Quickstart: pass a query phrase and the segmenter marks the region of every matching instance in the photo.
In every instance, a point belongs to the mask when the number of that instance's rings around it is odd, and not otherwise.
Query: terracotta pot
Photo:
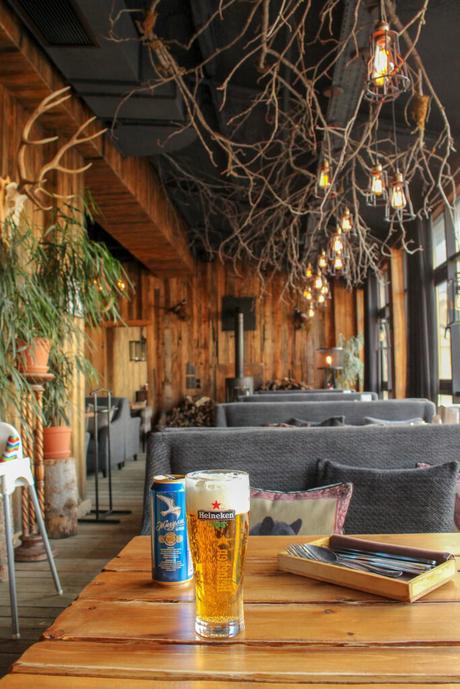
[[[19,341],[18,345],[22,350],[18,355],[18,367],[22,372],[32,374],[43,374],[48,372],[48,360],[51,344],[49,340],[44,338],[34,338],[27,346],[25,342]],[[22,348],[26,345],[25,349]]]
[[[67,459],[71,454],[71,440],[72,432],[70,427],[64,426],[57,426],[53,427],[44,428],[44,459]]]

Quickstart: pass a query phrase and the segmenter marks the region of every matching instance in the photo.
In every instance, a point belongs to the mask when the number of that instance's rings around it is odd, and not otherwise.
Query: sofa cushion
[[[454,513],[454,521],[455,529],[460,532],[460,472],[457,476],[456,487],[456,491]],[[417,468],[421,468],[425,469],[431,467],[432,465],[428,463],[421,462],[416,464]]]
[[[406,425],[422,425],[426,423],[421,417],[416,417],[408,419],[398,420],[383,419],[371,417],[365,417],[364,420],[365,425],[378,425],[383,426]]]
[[[349,466],[327,460],[319,460],[317,480],[318,484],[345,482],[353,482],[353,497],[344,527],[347,533],[399,533],[436,532],[451,532],[453,519],[457,477],[459,465],[456,461],[433,466],[422,471],[418,469],[403,469],[365,468]]]
[[[353,490],[352,485],[349,483],[320,487],[304,491],[281,492],[277,491],[266,491],[256,488],[251,488],[250,519],[250,535],[289,535],[298,534],[302,535],[317,534],[343,533],[343,527]]]
[[[344,416],[346,425],[364,425],[364,417],[371,417],[392,420],[406,419],[420,417],[430,423],[435,412],[435,407],[432,402],[422,399],[359,401],[286,401],[280,399],[280,401],[268,402],[241,402],[220,404],[216,405],[216,426],[239,427],[253,427],[282,422],[290,418],[307,419],[311,421],[318,421],[333,416]]]
[[[265,424],[270,427],[334,427],[343,426],[345,417],[343,416],[336,416],[325,419],[321,421],[309,421],[301,419],[293,418],[287,420],[287,421],[279,423]]]

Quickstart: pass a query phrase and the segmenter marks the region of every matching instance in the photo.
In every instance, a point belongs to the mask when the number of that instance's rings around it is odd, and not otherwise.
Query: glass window
[[[453,404],[453,396],[451,395],[440,394],[439,396],[438,394],[438,405],[442,405],[449,406]]]
[[[438,375],[440,380],[452,380],[451,350],[451,343],[450,330],[446,330],[448,319],[448,301],[447,282],[443,282],[436,286],[436,308],[438,331]]]
[[[445,224],[444,215],[442,214],[433,222],[432,229],[433,262],[433,267],[436,268],[447,260],[447,252],[445,232]]]
[[[454,220],[455,242],[455,248],[456,252],[460,252],[460,197],[456,199],[454,207]],[[449,212],[447,209],[445,213]]]

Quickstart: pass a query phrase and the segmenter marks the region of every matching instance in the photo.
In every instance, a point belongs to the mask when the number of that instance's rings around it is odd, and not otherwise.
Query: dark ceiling
[[[125,13],[117,28],[122,41],[109,40],[109,12],[127,9],[135,10],[150,5],[147,0],[9,0],[57,67],[100,120],[111,126],[117,112],[113,135],[116,146],[127,156],[147,156],[162,175],[172,201],[179,206],[189,226],[200,227],[202,220],[198,204],[184,204],[165,159],[165,152],[205,174],[218,178],[225,162],[216,151],[217,169],[213,166],[191,128],[171,138],[171,134],[184,122],[183,104],[173,85],[151,92],[139,90],[153,73],[146,49],[140,45],[134,20],[141,15]],[[429,75],[445,107],[456,139],[460,141],[460,90],[458,86],[460,59],[458,32],[460,25],[460,0],[431,0],[418,48]],[[227,120],[255,95],[259,78],[254,59],[236,73],[226,106],[220,110],[218,86],[238,58],[241,48],[237,42],[232,49],[208,64],[199,100],[210,122],[225,133]],[[186,42],[215,8],[215,0],[162,0],[156,30],[161,37]],[[321,96],[330,121],[347,121],[363,76],[342,64],[321,85]],[[216,46],[228,41],[238,32],[251,4],[242,0],[218,27],[206,33],[189,54],[178,54],[183,64],[193,64],[212,53]],[[243,135],[249,142],[259,136],[265,121],[264,114],[256,112],[244,126]],[[398,0],[396,9],[402,21],[408,20],[421,5],[423,0]],[[352,3],[344,1],[338,5],[334,20],[334,35],[338,35]],[[328,104],[324,93],[332,82],[342,87],[341,94]],[[313,64],[324,56],[325,46],[315,45],[309,51],[309,63]],[[441,124],[433,110],[428,126],[428,135],[440,129]],[[225,219],[215,217],[216,230],[222,237],[226,231]],[[306,40],[311,40],[317,29],[313,22],[307,28]],[[134,90],[134,94],[119,108],[122,97]],[[322,0],[313,0],[321,8]]]

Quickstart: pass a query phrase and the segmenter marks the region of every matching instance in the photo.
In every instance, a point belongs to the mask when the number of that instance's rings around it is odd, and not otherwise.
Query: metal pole
[[[95,462],[95,495],[96,507],[95,511],[96,517],[96,521],[100,520],[99,519],[99,480],[98,476],[99,468],[99,455],[98,432],[98,418],[97,395],[97,390],[92,393],[94,404],[94,422],[93,426],[94,432],[94,440]]]
[[[235,378],[240,379],[244,378],[244,315],[241,311],[237,310],[235,314]]]

